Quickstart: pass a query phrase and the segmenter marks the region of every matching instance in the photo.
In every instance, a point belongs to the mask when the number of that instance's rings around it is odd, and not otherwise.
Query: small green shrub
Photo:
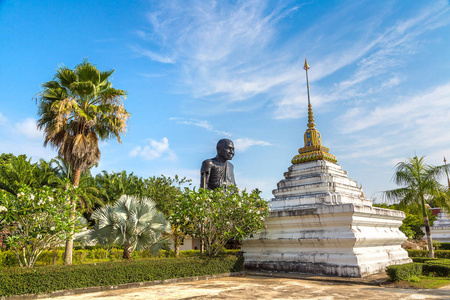
[[[420,280],[421,279],[417,276],[411,276],[408,280],[408,282],[419,282]]]
[[[419,277],[422,273],[422,264],[416,263],[407,263],[409,264],[398,265],[394,265],[387,267],[386,272],[389,277],[393,280],[396,281],[407,280],[412,277],[414,276]]]
[[[450,276],[450,259],[439,259],[435,260],[430,260],[426,261],[423,265],[423,274],[426,275],[432,274],[438,276],[442,277],[446,277]]]
[[[424,262],[432,260],[436,260],[436,258],[434,259],[432,259],[428,257],[412,257],[410,258],[414,261],[412,262],[419,263],[424,263]]]
[[[427,250],[407,250],[409,257],[429,257],[429,251]],[[450,259],[450,250],[434,250],[435,258],[443,258]]]
[[[450,250],[450,243],[448,242],[441,242],[439,248],[437,249],[442,250]]]
[[[227,256],[213,259],[207,258],[150,259],[132,260],[126,260],[85,265],[61,266],[51,266],[31,268],[8,268],[0,269],[0,296],[47,293],[58,290],[71,289],[95,286],[104,286],[117,285],[126,283],[152,281],[195,276],[209,275],[241,271],[243,267],[243,258],[231,256]]]
[[[11,267],[18,266],[18,262],[16,257],[15,256],[12,251],[6,250],[8,251],[0,251],[0,267]]]
[[[73,253],[73,264],[79,265],[80,264],[85,264],[103,261],[121,261],[123,257],[123,249],[113,248],[108,251],[107,249],[93,246],[89,248],[74,250]],[[11,251],[0,251],[0,267],[13,267],[18,266],[17,259]],[[38,258],[35,266],[49,266],[53,265],[53,258],[55,254],[53,250],[45,250]],[[134,251],[132,255],[132,259],[155,258],[149,250],[144,250],[140,251]],[[197,257],[201,255],[199,250],[184,250],[180,252],[179,258],[188,257]],[[56,251],[56,265],[63,265],[64,249],[59,247]],[[161,249],[156,258],[166,258],[175,257],[175,253],[173,250],[167,251]],[[221,255],[237,255],[241,250],[223,250]]]

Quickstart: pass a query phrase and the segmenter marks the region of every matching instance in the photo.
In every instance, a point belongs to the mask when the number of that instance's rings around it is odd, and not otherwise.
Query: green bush
[[[4,296],[24,294],[38,294],[47,293],[58,290],[71,289],[98,286],[108,286],[136,282],[141,282],[186,277],[208,275],[241,271],[243,267],[243,258],[231,256],[226,256],[212,259],[204,258],[153,259],[131,260],[84,265],[62,266],[52,266],[32,268],[10,268],[0,269],[0,296]]]
[[[18,266],[18,262],[16,257],[15,256],[12,251],[0,251],[0,267],[9,267]]]
[[[442,250],[450,250],[450,243],[448,242],[441,242],[439,248],[437,249]]]
[[[450,274],[450,259],[439,259],[437,260],[432,260],[426,261],[423,265],[423,273],[424,275],[428,275],[431,273],[434,275],[442,277],[448,277]]]
[[[409,257],[429,257],[429,251],[427,250],[407,250]],[[434,250],[435,258],[443,258],[450,259],[450,250]]]
[[[419,263],[424,263],[424,262],[432,260],[436,260],[436,258],[434,259],[432,259],[428,257],[412,257],[410,258],[414,261],[412,262]]]
[[[112,260],[122,260],[123,254],[123,249],[114,248],[109,251],[106,249],[98,247],[93,247],[87,248],[85,249],[80,249],[73,251],[73,264],[77,265]],[[13,267],[18,266],[17,259],[11,251],[0,251],[0,267]],[[45,250],[38,258],[35,266],[48,266],[53,265],[54,250]],[[149,250],[144,250],[140,251],[134,251],[132,255],[132,259],[155,258]],[[184,250],[180,252],[179,258],[188,257],[197,257],[201,255],[199,250]],[[162,258],[175,257],[175,253],[173,250],[167,251],[161,249],[156,258]],[[63,265],[64,249],[61,248],[56,250],[56,265]],[[239,250],[224,250],[222,254],[235,255],[241,251]]]
[[[393,280],[396,281],[407,280],[412,277],[414,276],[419,277],[422,273],[422,264],[416,263],[407,263],[409,264],[398,265],[394,265],[387,267],[386,272],[389,277]]]

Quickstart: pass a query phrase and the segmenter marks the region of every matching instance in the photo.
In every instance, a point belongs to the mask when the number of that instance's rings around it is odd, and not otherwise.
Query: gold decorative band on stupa
[[[304,142],[305,146],[299,149],[298,152],[299,154],[295,156],[292,160],[292,164],[298,164],[318,160],[326,160],[335,163],[337,162],[337,158],[333,155],[329,153],[329,148],[322,146],[321,141],[321,136],[319,132],[315,127],[315,125],[312,107],[310,101],[309,83],[308,76],[308,69],[310,68],[305,58],[305,64],[304,68],[306,72],[307,85],[308,97],[308,122],[306,131],[304,135]]]

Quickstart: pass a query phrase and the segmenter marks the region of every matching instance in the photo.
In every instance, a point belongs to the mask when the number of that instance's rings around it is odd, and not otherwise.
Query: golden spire
[[[320,160],[327,160],[336,163],[337,161],[336,157],[329,153],[329,148],[322,146],[321,141],[321,137],[319,131],[315,128],[315,124],[314,119],[310,98],[310,94],[308,72],[309,66],[305,57],[304,69],[306,72],[307,89],[308,99],[308,120],[307,129],[304,135],[304,140],[305,146],[298,150],[299,154],[295,156],[292,160],[292,164],[298,164],[311,161]]]
[[[310,68],[307,62],[306,57],[305,59],[305,63],[303,68],[306,72],[307,87],[308,99],[308,105],[310,105],[310,93],[309,84],[308,73],[308,69],[310,69]]]

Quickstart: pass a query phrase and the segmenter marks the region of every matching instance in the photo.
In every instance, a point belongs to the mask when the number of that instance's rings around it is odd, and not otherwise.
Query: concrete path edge
[[[131,288],[152,286],[164,284],[169,284],[194,281],[215,279],[216,278],[237,276],[246,274],[246,272],[233,272],[231,273],[224,273],[212,275],[208,275],[189,277],[179,278],[175,278],[163,280],[150,281],[137,283],[130,283],[122,284],[114,286],[101,286],[81,288],[65,290],[55,291],[50,293],[42,294],[28,294],[22,295],[4,296],[0,297],[0,300],[20,300],[37,299],[50,298],[71,295],[76,295],[81,294],[98,292],[112,290],[127,289]]]

